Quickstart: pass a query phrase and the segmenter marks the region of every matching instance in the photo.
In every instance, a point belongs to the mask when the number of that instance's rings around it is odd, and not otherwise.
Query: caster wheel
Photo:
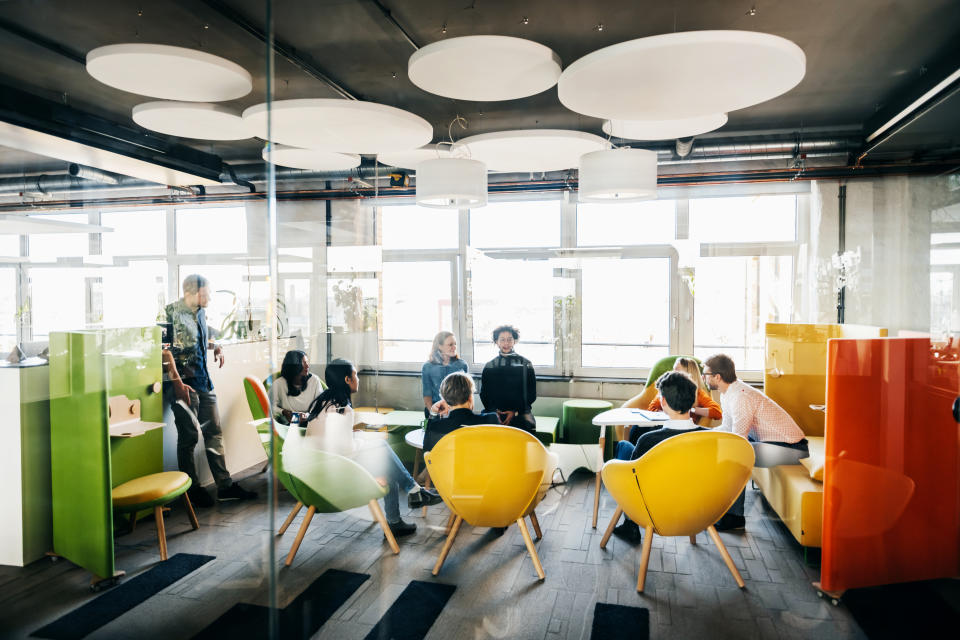
[[[822,591],[818,590],[816,592],[818,598],[822,599],[824,598],[824,594]]]
[[[839,599],[835,598],[831,598],[831,604],[836,607],[837,606],[839,606],[841,601]]]
[[[60,557],[58,556],[50,556],[50,559],[51,563],[56,563],[60,561]]]

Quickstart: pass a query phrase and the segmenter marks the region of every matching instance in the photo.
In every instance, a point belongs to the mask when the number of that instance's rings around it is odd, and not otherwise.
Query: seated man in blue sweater
[[[661,427],[644,434],[638,439],[635,446],[626,440],[618,441],[614,456],[621,460],[636,460],[662,441],[674,436],[705,429],[696,425],[690,418],[689,413],[697,398],[697,385],[685,372],[671,371],[666,373],[657,380],[656,387],[660,393],[662,409],[670,419]],[[633,543],[638,543],[641,538],[639,526],[625,516],[625,522],[614,529],[614,534]]]
[[[427,424],[424,439],[423,451],[428,452],[445,435],[460,427],[465,426],[483,424],[501,424],[496,413],[477,414],[473,413],[474,403],[473,399],[474,385],[472,378],[466,373],[456,372],[447,375],[440,384],[439,391],[441,398],[450,408],[449,413],[446,417],[430,419]]]

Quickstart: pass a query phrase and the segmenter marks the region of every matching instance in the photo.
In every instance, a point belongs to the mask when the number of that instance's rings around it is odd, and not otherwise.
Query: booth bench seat
[[[798,464],[753,469],[752,478],[768,502],[798,542],[805,547],[821,547],[821,539],[823,508],[823,483],[813,479],[805,466]],[[824,456],[824,437],[807,436],[811,458]]]

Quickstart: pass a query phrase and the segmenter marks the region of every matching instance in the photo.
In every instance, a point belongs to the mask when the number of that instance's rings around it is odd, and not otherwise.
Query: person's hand
[[[429,408],[430,412],[440,415],[444,415],[449,413],[450,409],[448,404],[442,399],[435,403]]]
[[[293,414],[292,411],[286,409],[282,409],[281,412],[282,416],[289,422],[291,419]]]
[[[509,425],[518,412],[514,411],[499,411],[498,409],[497,413],[499,418],[502,425]]]
[[[219,368],[223,368],[225,361],[225,357],[222,350],[221,346],[217,345],[214,348],[214,359],[219,362]]]
[[[689,417],[694,420],[696,420],[699,416],[700,415],[696,413],[695,409],[691,409],[689,412]]]
[[[190,394],[194,393],[194,389],[180,380],[176,380],[174,383],[174,392],[177,398],[190,406]]]

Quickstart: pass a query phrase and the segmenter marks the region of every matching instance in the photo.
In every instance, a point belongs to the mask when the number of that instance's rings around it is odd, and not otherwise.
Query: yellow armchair
[[[631,461],[612,460],[603,465],[602,474],[604,484],[617,503],[618,507],[599,545],[604,548],[622,512],[645,529],[637,587],[638,593],[643,591],[653,534],[664,536],[689,536],[691,543],[696,544],[696,533],[706,530],[722,555],[727,567],[740,588],[744,588],[744,582],[713,525],[732,505],[745,486],[754,464],[754,450],[746,439],[731,432],[698,431],[673,437],[658,444],[639,459]]]
[[[438,574],[451,548],[462,522],[481,527],[505,527],[514,522],[518,524],[540,580],[544,579],[545,575],[524,518],[529,516],[539,539],[541,533],[534,510],[549,489],[557,462],[557,455],[549,453],[536,437],[519,429],[501,426],[471,426],[461,428],[443,437],[424,458],[434,485],[454,516],[454,520],[432,573]]]

